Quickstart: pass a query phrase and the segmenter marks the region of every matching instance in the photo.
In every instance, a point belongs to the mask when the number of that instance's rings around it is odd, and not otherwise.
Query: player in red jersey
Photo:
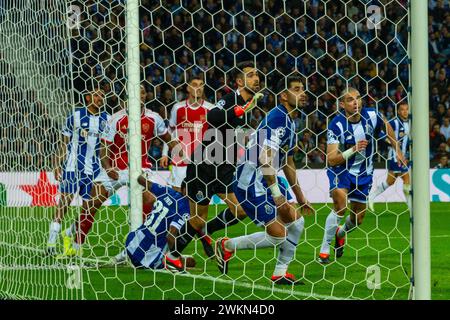
[[[194,76],[188,81],[186,89],[188,98],[175,104],[172,109],[169,121],[169,129],[173,137],[177,137],[183,148],[183,153],[189,160],[197,146],[201,143],[204,134],[208,127],[206,120],[206,113],[215,106],[204,99],[204,81],[202,76]],[[182,183],[186,176],[187,168],[187,162],[181,161],[172,155],[172,168],[168,183],[175,191],[182,192],[181,187]],[[209,258],[215,255],[212,245],[212,239],[199,230],[198,235],[201,241],[206,254]],[[164,144],[163,157],[160,163],[162,167],[167,167],[169,163],[168,150],[167,144]]]
[[[174,105],[171,112],[169,121],[170,131],[173,137],[177,137],[183,147],[183,152],[186,158],[190,158],[195,149],[202,140],[207,127],[206,120],[206,113],[215,106],[204,99],[204,79],[200,76],[195,76],[190,79],[187,85],[187,99],[179,102]],[[186,175],[187,163],[175,158],[172,162],[171,174],[167,183],[175,190],[181,193],[181,185]],[[168,152],[168,148],[165,143],[163,153],[163,157],[160,163],[162,167],[167,167],[169,163]]]
[[[79,221],[76,225],[76,235],[74,241],[69,237],[64,237],[64,251],[63,256],[81,255],[81,246],[84,242],[87,234],[91,228],[94,220],[94,216],[97,210],[110,196],[110,195],[121,187],[127,185],[129,180],[127,142],[128,122],[128,116],[126,110],[122,110],[112,115],[105,133],[102,137],[102,143],[100,154],[102,168],[100,173],[94,181],[94,185],[91,192],[91,198],[88,208],[88,213],[84,209],[80,216]],[[155,137],[160,137],[164,142],[168,143],[170,149],[174,148],[179,143],[172,138],[162,118],[156,113],[145,108],[142,102],[141,107],[142,163],[143,175],[148,177],[150,173],[151,162],[149,161],[147,153],[152,141]],[[150,214],[153,205],[154,198],[148,190],[144,190],[143,195],[143,207],[144,215]],[[145,101],[146,92],[144,87],[141,85],[141,102]],[[176,148],[181,149],[181,146]]]

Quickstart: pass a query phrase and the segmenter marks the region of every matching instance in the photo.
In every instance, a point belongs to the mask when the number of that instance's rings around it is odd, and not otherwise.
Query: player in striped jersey
[[[262,121],[255,132],[251,134],[247,147],[245,159],[238,167],[237,174],[237,182],[234,188],[234,192],[245,213],[254,221],[256,225],[264,227],[265,231],[259,232],[230,239],[226,238],[218,239],[216,243],[216,255],[220,272],[227,273],[228,263],[236,249],[251,249],[271,247],[279,245],[279,253],[277,263],[271,280],[277,284],[301,284],[293,275],[287,272],[288,266],[292,260],[300,237],[304,227],[304,221],[302,214],[312,214],[314,211],[302,192],[297,177],[295,165],[293,159],[293,152],[296,142],[296,131],[291,117],[295,110],[304,106],[306,102],[306,97],[300,77],[291,76],[286,79],[282,79],[278,85],[278,89],[280,93],[280,104],[273,108]],[[301,210],[296,210],[294,206],[289,203],[290,195],[279,181],[277,175],[279,169],[283,170],[299,205],[301,205]]]
[[[84,207],[89,199],[93,181],[100,171],[99,151],[100,147],[100,137],[106,128],[109,117],[106,112],[101,111],[104,99],[104,93],[100,88],[96,88],[85,98],[89,105],[76,108],[68,117],[64,126],[61,132],[62,136],[62,140],[57,154],[54,159],[54,174],[59,183],[60,198],[56,210],[55,216],[50,226],[47,248],[47,252],[52,255],[56,253],[56,244],[61,227],[61,222],[67,211],[68,207],[77,193],[82,197]],[[65,232],[70,236],[73,232],[73,226]]]
[[[131,262],[134,266],[140,268],[161,269],[165,267],[173,272],[185,271],[185,267],[192,267],[196,264],[192,257],[184,256],[177,265],[165,265],[164,254],[175,245],[175,239],[184,223],[190,216],[189,202],[185,196],[169,187],[163,186],[140,177],[139,182],[149,190],[154,198],[152,201],[154,203],[153,209],[144,222],[139,228],[129,233],[126,239],[125,250],[122,254],[126,254]],[[120,262],[120,256],[115,259]]]
[[[101,138],[100,157],[102,167],[99,174],[95,179],[91,192],[91,199],[89,200],[88,209],[82,211],[76,224],[76,229],[75,236],[73,240],[69,237],[64,237],[64,249],[63,256],[82,255],[81,247],[84,242],[86,237],[92,226],[96,212],[105,201],[117,190],[123,186],[128,185],[129,178],[128,163],[129,162],[127,149],[128,143],[128,116],[126,110],[120,110],[112,116]],[[158,136],[164,141],[169,144],[169,148],[172,149],[179,143],[171,137],[163,120],[157,113],[146,109],[143,103],[146,96],[145,88],[141,85],[141,124],[142,146],[142,164],[143,174],[147,176],[152,173],[150,170],[151,164],[148,158],[148,150],[153,139]],[[151,201],[151,196],[148,190],[143,190],[143,207],[144,215],[149,214],[152,208]]]
[[[327,175],[329,179],[331,196],[333,200],[333,209],[326,219],[325,231],[319,256],[319,262],[325,264],[329,262],[331,240],[335,237],[335,247],[336,259],[343,255],[346,234],[354,230],[357,226],[362,224],[365,215],[368,195],[372,184],[373,174],[373,156],[375,152],[376,139],[385,134],[381,131],[387,132],[387,137],[391,144],[396,150],[396,158],[399,163],[407,163],[396,139],[395,134],[391,126],[379,112],[372,108],[363,108],[360,93],[355,88],[349,88],[342,96],[339,103],[341,109],[328,125],[327,158]],[[343,226],[338,225],[346,213],[348,199],[350,203],[350,214],[346,219]]]
[[[399,165],[396,160],[396,150],[391,146],[389,147],[388,162],[388,173],[387,180],[374,188],[369,196],[369,209],[374,212],[374,199],[388,188],[394,184],[397,178],[401,178],[403,181],[403,190],[408,207],[410,211],[412,206],[410,178],[409,167],[401,164]],[[407,103],[403,102],[398,107],[398,116],[389,122],[395,133],[396,138],[399,142],[401,146],[401,152],[409,159],[409,135],[410,131],[409,112],[409,107]]]

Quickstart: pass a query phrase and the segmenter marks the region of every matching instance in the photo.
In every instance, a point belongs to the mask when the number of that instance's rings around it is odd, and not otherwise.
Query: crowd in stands
[[[13,67],[4,60],[0,54],[0,121],[1,125],[0,130],[0,171],[37,171],[43,169],[52,170],[52,158],[56,149],[55,148],[59,136],[57,123],[50,116],[32,90],[25,91],[18,89],[17,83],[14,73]]]
[[[304,77],[308,92],[308,106],[293,117],[298,131],[298,141],[294,157],[298,168],[324,166],[325,160],[327,120],[337,111],[337,99],[346,86],[356,87],[364,98],[364,106],[375,107],[389,119],[395,117],[398,104],[407,101],[409,74],[407,53],[408,25],[407,0],[383,1],[383,19],[377,27],[366,20],[364,0],[330,1],[311,0],[306,2],[274,0],[265,1],[264,9],[261,1],[166,0],[140,0],[141,58],[141,76],[147,92],[145,105],[167,119],[173,103],[185,98],[185,80],[192,75],[204,74],[206,79],[206,99],[213,103],[235,88],[231,75],[236,61],[249,60],[255,61],[264,84],[264,99],[252,113],[251,126],[255,128],[264,116],[277,102],[273,90],[282,75],[298,72]],[[123,108],[126,100],[125,85],[126,74],[125,57],[125,21],[124,0],[88,0],[78,3],[83,11],[80,29],[72,29],[71,40],[74,82],[78,104],[83,103],[83,96],[94,82],[100,82],[107,95],[108,112],[113,112]],[[448,0],[430,0],[429,4],[430,100],[430,162],[445,168],[445,156],[449,155],[450,141],[449,33],[448,28],[450,20]],[[377,160],[382,168],[387,155],[387,143],[379,140]],[[161,154],[162,144],[155,141],[148,154],[156,163]]]

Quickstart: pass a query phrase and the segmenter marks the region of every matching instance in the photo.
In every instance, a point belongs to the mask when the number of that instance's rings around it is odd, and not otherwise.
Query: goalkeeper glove
[[[243,106],[235,106],[234,109],[235,114],[237,117],[241,117],[244,113],[251,111],[256,105],[258,100],[262,98],[264,94],[260,93],[256,93],[253,97],[248,103]]]

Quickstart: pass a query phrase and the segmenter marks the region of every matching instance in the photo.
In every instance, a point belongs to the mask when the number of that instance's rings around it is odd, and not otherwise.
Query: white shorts
[[[128,186],[129,180],[129,169],[123,170],[118,170],[118,174],[119,176],[118,180],[114,180],[109,177],[104,169],[101,169],[99,175],[95,178],[94,183],[99,183],[103,185],[110,195],[116,191],[123,186]],[[147,168],[142,169],[144,176],[149,177],[152,173],[151,169]]]
[[[172,166],[171,174],[170,175],[168,179],[168,185],[172,187],[176,187],[181,188],[182,183],[186,175],[187,170],[187,166]]]

